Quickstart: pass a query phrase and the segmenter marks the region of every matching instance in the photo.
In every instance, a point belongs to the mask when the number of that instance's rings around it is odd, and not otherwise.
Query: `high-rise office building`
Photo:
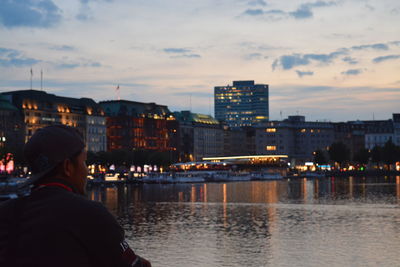
[[[230,128],[236,128],[246,126],[254,126],[259,123],[268,121],[269,117],[269,98],[268,90],[269,88],[267,84],[255,84],[254,81],[233,81],[233,86],[218,86],[214,87],[215,113],[215,118],[225,122]]]

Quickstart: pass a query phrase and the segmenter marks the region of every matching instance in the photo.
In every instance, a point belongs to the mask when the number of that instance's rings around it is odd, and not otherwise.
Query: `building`
[[[106,148],[106,129],[104,113],[101,107],[94,100],[87,98],[75,98],[63,97],[36,90],[21,90],[2,93],[2,96],[15,106],[17,107],[24,123],[23,133],[25,142],[30,138],[37,129],[51,125],[59,124],[68,125],[77,128],[82,134],[87,145],[86,149],[93,152],[104,151]]]
[[[366,127],[365,140],[365,148],[370,150],[377,146],[383,147],[387,141],[391,140],[394,144],[396,141],[393,121],[391,120],[387,120],[385,121],[366,121],[362,122],[364,123]]]
[[[6,153],[12,153],[13,155],[20,154],[17,156],[22,156],[22,145],[24,141],[23,131],[24,133],[24,125],[23,120],[19,111],[16,107],[9,102],[5,96],[0,95],[0,156],[2,156]]]
[[[237,156],[252,155],[256,154],[255,133],[256,132],[254,127],[230,128],[224,125],[223,150],[223,156]]]
[[[261,122],[266,122],[269,118],[269,88],[267,84],[255,84],[254,81],[233,81],[233,86],[217,86],[214,88],[215,118],[226,123],[231,128],[236,128],[246,126],[254,126]]]
[[[187,111],[182,111],[180,112],[175,112],[174,115],[179,122],[180,132],[180,161],[186,162],[187,161],[201,161],[203,157],[214,157],[223,155],[223,130],[219,122],[209,115],[194,113]]]
[[[144,103],[125,100],[116,100],[114,101],[103,101],[99,103],[105,111],[107,118],[106,122],[107,128],[107,137],[108,151],[120,149],[136,150],[150,150],[164,152],[169,151],[171,154],[171,160],[176,160],[178,156],[179,140],[179,125],[175,118],[166,106],[153,103]]]
[[[377,146],[383,147],[387,141],[391,140],[396,145],[400,145],[400,118],[399,114],[393,114],[393,118],[388,120],[379,120],[357,121],[353,121],[333,123],[335,135],[335,142],[342,142],[350,149],[351,159],[359,151],[365,148],[370,150]]]
[[[357,152],[366,147],[365,137],[366,129],[366,124],[361,121],[351,121],[349,122],[342,122],[332,123],[334,130],[334,142],[338,143],[342,143],[349,149],[350,153],[350,159],[352,159]]]
[[[396,113],[398,114],[393,114],[393,118],[394,136],[393,141],[395,145],[400,146],[400,113]]]
[[[256,154],[261,155],[265,154],[274,155],[288,155],[289,159],[294,163],[303,163],[307,161],[313,161],[314,153],[317,150],[326,151],[329,146],[334,142],[334,128],[330,123],[324,122],[306,122],[304,116],[289,116],[288,119],[281,121],[271,121],[266,123],[262,126],[256,127]]]

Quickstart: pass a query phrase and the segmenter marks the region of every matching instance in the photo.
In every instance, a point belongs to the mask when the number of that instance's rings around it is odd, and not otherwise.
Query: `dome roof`
[[[17,107],[16,107],[10,103],[4,95],[0,95],[0,110],[7,110],[18,111]]]

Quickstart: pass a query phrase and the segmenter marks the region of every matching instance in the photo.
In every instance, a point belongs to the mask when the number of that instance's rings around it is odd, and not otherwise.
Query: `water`
[[[92,199],[101,201],[114,213],[125,230],[128,241],[137,253],[151,260],[154,266],[319,266],[399,266],[398,257],[400,246],[400,176],[387,178],[327,178],[320,180],[310,180],[306,179],[262,182],[245,182],[194,184],[124,186],[112,188],[94,188],[88,193]]]

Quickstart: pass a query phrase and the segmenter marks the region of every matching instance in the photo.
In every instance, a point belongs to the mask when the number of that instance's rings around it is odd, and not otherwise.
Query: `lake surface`
[[[272,181],[153,185],[135,185],[106,188],[94,188],[89,191],[90,198],[104,203],[124,227],[127,239],[131,246],[138,254],[150,259],[154,267],[161,266],[230,266],[399,266],[400,240],[400,176],[395,177],[351,178],[325,178],[318,180],[307,179]]]

